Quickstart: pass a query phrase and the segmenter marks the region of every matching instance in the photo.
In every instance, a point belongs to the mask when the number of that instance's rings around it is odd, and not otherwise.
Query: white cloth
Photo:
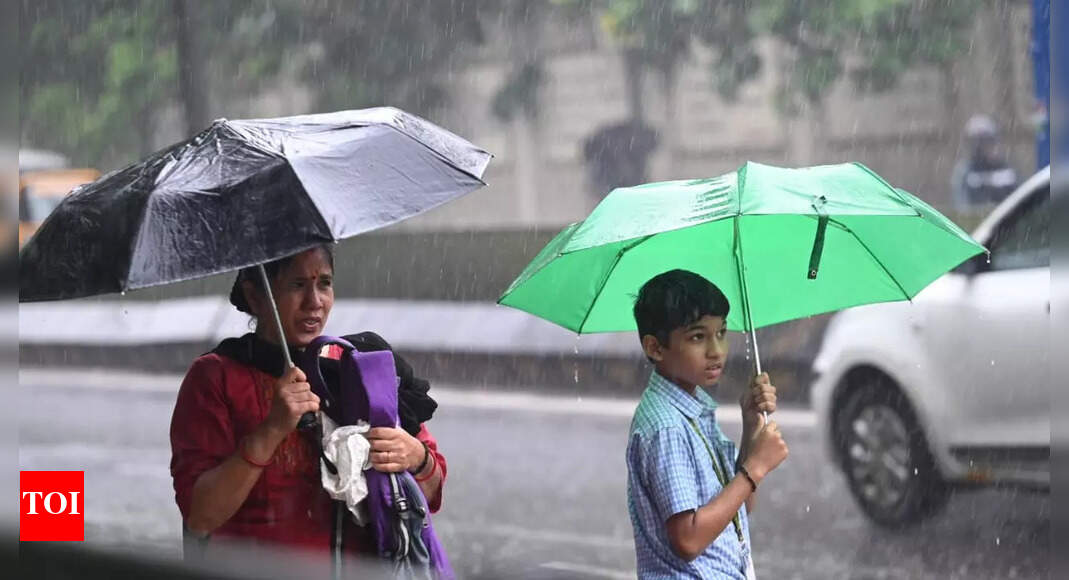
[[[326,414],[320,413],[323,429],[323,454],[337,469],[338,474],[332,474],[320,461],[322,485],[332,499],[345,502],[356,523],[362,526],[368,522],[365,504],[360,503],[368,496],[368,486],[363,470],[370,468],[370,444],[364,435],[371,429],[367,422],[361,421],[354,425],[338,427]]]

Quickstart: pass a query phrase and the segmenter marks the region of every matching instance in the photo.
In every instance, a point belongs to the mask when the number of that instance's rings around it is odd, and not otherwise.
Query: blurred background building
[[[1031,50],[1032,4],[1029,0],[898,2],[712,2],[577,0],[418,2],[241,1],[212,6],[175,0],[164,2],[36,2],[23,12],[22,144],[62,151],[76,164],[110,170],[206,126],[214,118],[288,115],[390,103],[420,113],[491,150],[496,156],[485,190],[403,227],[428,231],[546,227],[552,229],[582,218],[613,184],[721,174],[748,160],[794,165],[857,160],[944,210],[951,210],[948,181],[969,117],[985,113],[997,123],[1012,164],[1030,173],[1035,164],[1035,105]]]

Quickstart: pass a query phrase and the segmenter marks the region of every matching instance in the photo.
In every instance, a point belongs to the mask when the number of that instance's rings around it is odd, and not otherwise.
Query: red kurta
[[[178,506],[184,521],[189,517],[193,487],[200,475],[220,464],[236,452],[239,442],[266,419],[272,403],[274,376],[219,354],[207,354],[194,361],[179,390],[170,428],[172,451],[171,470]],[[281,444],[240,508],[226,523],[213,532],[213,536],[225,536],[287,544],[294,546],[329,549],[332,531],[332,502],[321,486],[318,445],[313,436],[295,430]],[[346,551],[367,551],[370,547],[365,534],[350,521],[344,532]],[[427,444],[439,466],[444,485],[446,462],[424,424],[417,438]],[[441,483],[429,508],[436,513],[440,507],[442,490]]]

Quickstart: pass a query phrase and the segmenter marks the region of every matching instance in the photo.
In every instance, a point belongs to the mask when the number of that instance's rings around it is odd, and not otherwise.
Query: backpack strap
[[[389,351],[360,352],[355,351],[345,357],[354,362],[359,373],[367,399],[368,421],[372,427],[397,427],[399,422],[398,415],[398,379],[393,354]]]
[[[396,427],[399,421],[398,408],[398,380],[395,361],[391,351],[360,352],[346,339],[321,335],[315,339],[300,353],[295,362],[305,374],[313,392],[323,400],[323,410],[339,425],[351,425],[360,420],[367,420],[372,427]],[[328,345],[340,347],[343,353],[338,360],[328,363],[338,365],[336,389],[332,389],[323,371],[321,352]]]
[[[362,394],[363,389],[359,383],[360,377],[348,354],[355,352],[355,347],[344,339],[328,336],[321,336],[316,338],[300,352],[294,362],[304,372],[313,392],[320,397],[322,410],[338,425],[354,424],[357,419],[366,417],[366,403]],[[331,388],[323,371],[322,350],[328,346],[336,346],[342,349],[342,354],[337,361],[330,362],[339,366],[336,375],[335,389]]]

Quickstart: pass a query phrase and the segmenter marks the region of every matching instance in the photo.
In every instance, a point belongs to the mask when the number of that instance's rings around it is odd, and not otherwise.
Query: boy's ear
[[[642,343],[643,351],[650,360],[657,362],[663,361],[663,348],[659,341],[655,336],[647,334],[642,337]]]

